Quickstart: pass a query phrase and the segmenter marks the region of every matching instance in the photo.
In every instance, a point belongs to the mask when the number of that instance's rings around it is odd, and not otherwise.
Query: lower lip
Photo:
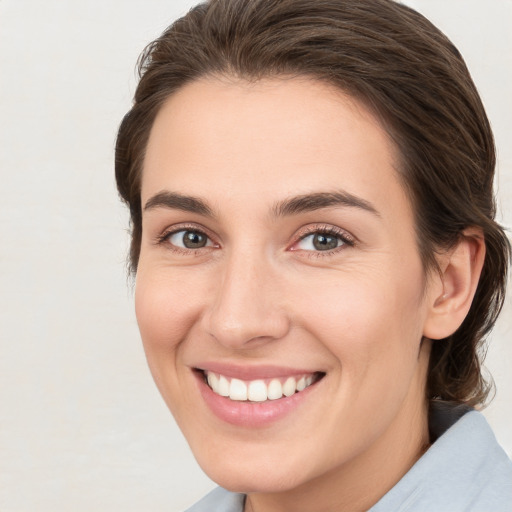
[[[238,426],[249,427],[263,427],[271,424],[283,418],[303,404],[307,399],[318,383],[318,381],[302,391],[298,392],[291,396],[275,400],[268,400],[264,402],[233,401],[226,397],[221,396],[214,393],[204,380],[203,374],[195,371],[198,382],[200,391],[203,398],[210,409],[218,418],[227,423]]]

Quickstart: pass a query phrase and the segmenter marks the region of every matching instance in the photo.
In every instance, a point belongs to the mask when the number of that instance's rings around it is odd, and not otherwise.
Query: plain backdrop
[[[4,512],[109,511],[180,511],[215,485],[202,474],[155,388],[146,365],[134,317],[132,289],[126,277],[127,213],[118,201],[113,174],[113,149],[117,126],[130,104],[135,85],[135,63],[141,49],[194,3],[189,0],[0,0],[0,510]],[[499,152],[498,183],[501,222],[512,227],[512,4],[508,0],[409,0],[410,4],[424,13],[451,37],[464,55],[480,91],[494,128]],[[500,322],[493,333],[487,361],[497,383],[497,398],[485,412],[505,450],[512,453],[512,302],[510,295]]]

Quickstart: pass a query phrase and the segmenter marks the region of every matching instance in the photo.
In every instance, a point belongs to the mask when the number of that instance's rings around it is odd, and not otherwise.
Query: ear
[[[440,270],[440,274],[433,274],[429,283],[428,296],[428,310],[423,333],[424,337],[431,339],[441,339],[451,335],[457,330],[464,320],[468,313],[477,288],[485,257],[485,243],[483,234],[481,229],[472,227],[465,230],[456,246],[437,258]]]

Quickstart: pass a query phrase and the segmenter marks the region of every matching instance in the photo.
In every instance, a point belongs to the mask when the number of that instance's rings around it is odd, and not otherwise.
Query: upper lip
[[[249,380],[266,379],[303,375],[311,375],[319,372],[320,370],[315,370],[272,365],[247,365],[217,362],[207,362],[194,365],[195,369],[203,371],[209,371],[229,377],[247,381]]]

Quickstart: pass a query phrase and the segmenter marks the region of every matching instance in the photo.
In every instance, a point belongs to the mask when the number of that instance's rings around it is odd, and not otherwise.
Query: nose
[[[204,328],[219,343],[228,348],[235,349],[249,348],[282,338],[288,332],[290,325],[283,299],[283,290],[275,268],[262,257],[246,253],[232,256],[225,261],[216,281],[217,287],[203,316]]]

